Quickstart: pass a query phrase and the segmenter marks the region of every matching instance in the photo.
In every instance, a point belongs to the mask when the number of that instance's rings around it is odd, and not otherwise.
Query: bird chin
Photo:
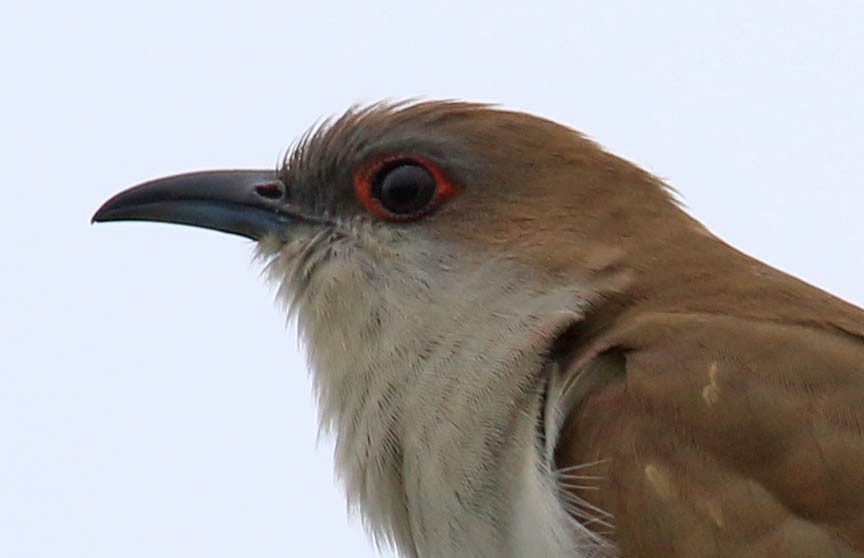
[[[289,312],[289,316],[294,317],[300,305],[308,299],[308,291],[317,272],[325,264],[332,253],[328,248],[333,235],[330,231],[316,227],[309,227],[305,230],[292,230],[292,234],[287,238],[275,235],[267,235],[259,240],[256,247],[255,260],[264,264],[264,274],[268,281],[276,285],[278,299],[285,305]]]

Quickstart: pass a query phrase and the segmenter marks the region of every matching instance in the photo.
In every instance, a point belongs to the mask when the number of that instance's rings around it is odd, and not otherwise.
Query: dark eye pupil
[[[373,195],[387,210],[395,214],[408,215],[420,212],[424,209],[433,201],[437,187],[435,178],[425,167],[417,163],[409,162],[400,162],[381,171],[373,182]]]

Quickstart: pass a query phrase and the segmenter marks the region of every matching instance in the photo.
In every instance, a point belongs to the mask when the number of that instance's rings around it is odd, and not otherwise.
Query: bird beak
[[[287,189],[274,170],[225,170],[188,173],[159,179],[144,183],[117,194],[101,206],[92,217],[92,222],[119,221],[153,221],[183,224],[217,230],[257,240],[268,234],[278,234],[287,226],[299,220],[309,220],[291,212],[286,197]]]

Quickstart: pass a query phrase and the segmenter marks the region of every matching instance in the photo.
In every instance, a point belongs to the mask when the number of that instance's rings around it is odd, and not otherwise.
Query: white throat
[[[336,432],[336,467],[345,484],[350,505],[357,506],[377,542],[394,544],[402,556],[417,558],[529,557],[570,558],[596,555],[600,541],[568,516],[553,469],[551,450],[542,447],[537,428],[543,415],[544,366],[547,347],[561,329],[581,318],[587,296],[574,288],[548,287],[529,270],[507,259],[468,263],[451,253],[443,258],[440,242],[402,242],[397,233],[383,242],[361,229],[338,233],[309,231],[309,235],[285,244],[264,240],[260,252],[271,259],[270,272],[280,283],[280,293],[297,317],[313,371],[323,428]]]

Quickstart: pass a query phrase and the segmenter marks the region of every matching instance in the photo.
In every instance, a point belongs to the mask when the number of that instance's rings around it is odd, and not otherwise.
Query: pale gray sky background
[[[348,520],[326,442],[316,449],[316,422],[304,358],[251,260],[250,242],[202,230],[155,224],[88,225],[91,214],[109,195],[148,178],[203,168],[272,167],[291,140],[316,120],[358,101],[421,96],[491,101],[541,114],[585,131],[610,149],[641,164],[678,188],[693,214],[734,245],[860,305],[864,302],[864,66],[864,4],[857,0],[809,1],[631,2],[261,2],[18,2],[5,3],[0,16],[2,183],[0,325],[0,557],[19,558],[375,556],[357,520]]]

